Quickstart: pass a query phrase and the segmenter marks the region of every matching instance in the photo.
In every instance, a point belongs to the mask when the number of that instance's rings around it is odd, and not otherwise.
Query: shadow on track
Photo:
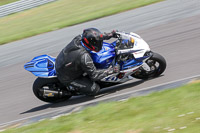
[[[39,111],[44,110],[50,108],[55,108],[64,106],[75,105],[81,103],[82,103],[96,99],[103,97],[105,97],[105,96],[116,92],[117,91],[123,90],[132,87],[139,85],[145,81],[146,80],[140,80],[138,81],[133,82],[129,83],[126,83],[120,84],[106,88],[104,88],[100,91],[98,95],[94,97],[91,97],[83,95],[79,96],[75,96],[65,102],[55,103],[51,104],[51,103],[36,107],[21,113],[19,114],[25,114]]]

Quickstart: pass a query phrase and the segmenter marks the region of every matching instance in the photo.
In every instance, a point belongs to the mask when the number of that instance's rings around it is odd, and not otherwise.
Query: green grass
[[[33,9],[18,13],[7,16],[0,19],[0,44],[4,44],[13,41],[21,39],[35,35],[59,29],[65,27],[77,24],[91,20],[114,14],[117,13],[128,10],[147,5],[157,2],[162,0],[58,0],[58,1],[47,4]]]
[[[0,6],[14,2],[18,1],[20,0],[0,0]]]
[[[98,105],[94,107],[90,107],[78,113],[74,113],[68,116],[64,116],[59,118],[55,120],[45,120],[41,122],[28,126],[16,129],[10,129],[2,133],[68,133],[66,132],[75,133],[167,133],[171,129],[175,129],[174,133],[198,133],[200,130],[200,82],[196,82],[198,83],[189,84],[185,86],[175,89],[168,90],[151,94],[147,96],[132,98],[127,101],[123,102],[117,102],[103,103]],[[181,127],[185,127],[185,129],[180,129]]]

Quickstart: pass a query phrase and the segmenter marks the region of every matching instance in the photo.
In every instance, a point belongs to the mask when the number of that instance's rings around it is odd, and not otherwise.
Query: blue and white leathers
[[[150,70],[149,66],[144,62],[150,57],[145,55],[146,52],[150,51],[150,49],[147,43],[138,35],[134,33],[130,33],[118,32],[117,33],[120,37],[120,45],[125,45],[122,43],[126,43],[128,41],[134,41],[133,46],[132,48],[124,49],[116,49],[117,45],[118,47],[119,39],[115,41],[112,43],[108,43],[104,42],[102,48],[99,52],[95,52],[88,50],[90,53],[94,63],[97,69],[106,69],[115,65],[120,65],[120,73],[116,73],[108,76],[100,80],[103,82],[120,82],[132,74],[136,71],[141,67],[146,71],[150,71]],[[55,58],[47,55],[42,55],[36,57],[29,62],[24,65],[24,68],[28,71],[32,72],[35,76],[48,78],[55,77],[56,77],[55,64]],[[122,61],[121,60],[119,64],[116,62],[117,57],[122,54],[126,54],[127,53],[132,54],[134,58],[129,59]]]

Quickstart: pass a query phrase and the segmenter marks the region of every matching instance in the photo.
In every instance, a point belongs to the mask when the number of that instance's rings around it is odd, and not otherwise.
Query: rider
[[[116,37],[116,32],[114,31],[110,33],[106,33],[102,34],[98,29],[94,28],[88,28],[83,31],[82,35],[79,35],[74,38],[59,54],[56,59],[56,64],[55,64],[57,75],[58,78],[60,82],[66,86],[71,86],[79,91],[80,93],[88,95],[96,95],[100,89],[100,86],[94,81],[97,81],[111,74],[120,71],[115,68],[103,69],[97,69],[94,64],[90,54],[89,52],[91,51],[98,52],[102,49],[103,41],[103,40],[107,40],[113,37]],[[87,74],[87,76],[84,75]]]

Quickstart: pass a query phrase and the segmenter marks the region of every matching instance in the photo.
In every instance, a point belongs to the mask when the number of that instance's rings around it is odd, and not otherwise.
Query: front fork
[[[150,66],[147,64],[147,60],[151,58],[153,56],[153,52],[151,51],[147,51],[149,52],[146,52],[144,56],[150,56],[144,60],[143,59],[143,63],[141,67],[143,68],[143,70],[147,71],[145,72],[150,72],[151,70]]]

